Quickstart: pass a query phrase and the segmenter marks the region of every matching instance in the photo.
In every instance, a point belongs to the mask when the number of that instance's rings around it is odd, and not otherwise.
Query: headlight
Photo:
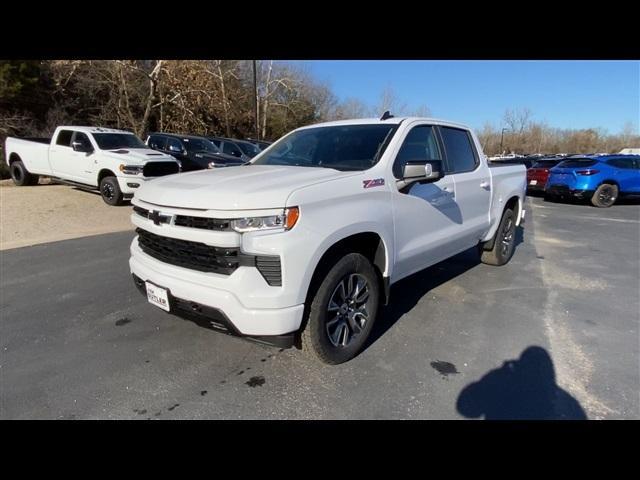
[[[119,170],[125,174],[130,175],[134,175],[141,174],[143,169],[143,166],[135,165],[130,165],[120,164],[119,166]]]
[[[216,163],[212,161],[208,163],[208,167],[209,169],[216,168]]]
[[[296,224],[299,217],[299,207],[292,207],[284,210],[283,214],[270,216],[256,217],[249,217],[236,219],[231,222],[232,227],[235,231],[240,232],[260,231],[278,229],[290,230]]]

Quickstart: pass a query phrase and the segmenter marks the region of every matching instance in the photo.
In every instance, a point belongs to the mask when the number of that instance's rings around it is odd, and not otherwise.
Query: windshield
[[[253,164],[298,166],[331,168],[343,171],[352,170],[365,170],[373,166],[379,159],[383,152],[388,140],[397,127],[393,124],[373,124],[369,125],[350,125],[312,128],[296,131],[284,137],[273,145],[269,152],[259,156]]]
[[[93,133],[93,136],[100,150],[113,150],[123,148],[149,148],[138,137],[133,134],[119,133]]]
[[[248,143],[242,142],[236,142],[236,143],[243,152],[243,153],[252,158],[253,157],[259,153],[260,153],[260,149],[255,145],[247,142]]]
[[[190,152],[201,152],[220,153],[219,148],[214,145],[211,141],[204,139],[184,138],[183,142],[186,148]]]

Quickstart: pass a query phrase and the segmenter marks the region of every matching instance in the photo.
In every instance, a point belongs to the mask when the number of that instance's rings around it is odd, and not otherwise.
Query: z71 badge
[[[365,180],[363,182],[363,188],[370,188],[379,186],[383,186],[385,183],[384,178],[377,178],[379,179]]]

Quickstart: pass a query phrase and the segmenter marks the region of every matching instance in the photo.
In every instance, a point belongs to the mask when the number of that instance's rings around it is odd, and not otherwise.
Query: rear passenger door
[[[49,151],[49,159],[51,166],[52,174],[57,177],[69,180],[77,180],[71,171],[73,151],[71,145],[73,134],[73,130],[66,130],[59,130],[55,140],[52,144]]]
[[[614,171],[614,179],[618,184],[620,188],[620,193],[640,193],[640,166],[638,160],[633,158],[612,158],[607,163]]]
[[[452,175],[455,185],[456,202],[461,212],[462,222],[459,230],[460,240],[465,247],[470,247],[478,243],[489,227],[489,215],[491,199],[491,180],[489,168],[485,162],[481,160],[473,138],[470,131],[464,129],[445,126],[440,126],[439,131],[443,146],[448,168],[447,175]]]

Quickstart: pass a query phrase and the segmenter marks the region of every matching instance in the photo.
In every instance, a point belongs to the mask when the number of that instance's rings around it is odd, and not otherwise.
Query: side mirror
[[[439,160],[410,160],[404,165],[402,181],[407,185],[414,182],[419,181],[423,182],[428,181],[430,182],[438,180],[444,176],[444,171],[442,168],[442,162]]]
[[[74,141],[73,143],[72,141],[72,149],[77,152],[87,153],[91,153],[94,149],[89,146],[87,146],[81,142]]]

